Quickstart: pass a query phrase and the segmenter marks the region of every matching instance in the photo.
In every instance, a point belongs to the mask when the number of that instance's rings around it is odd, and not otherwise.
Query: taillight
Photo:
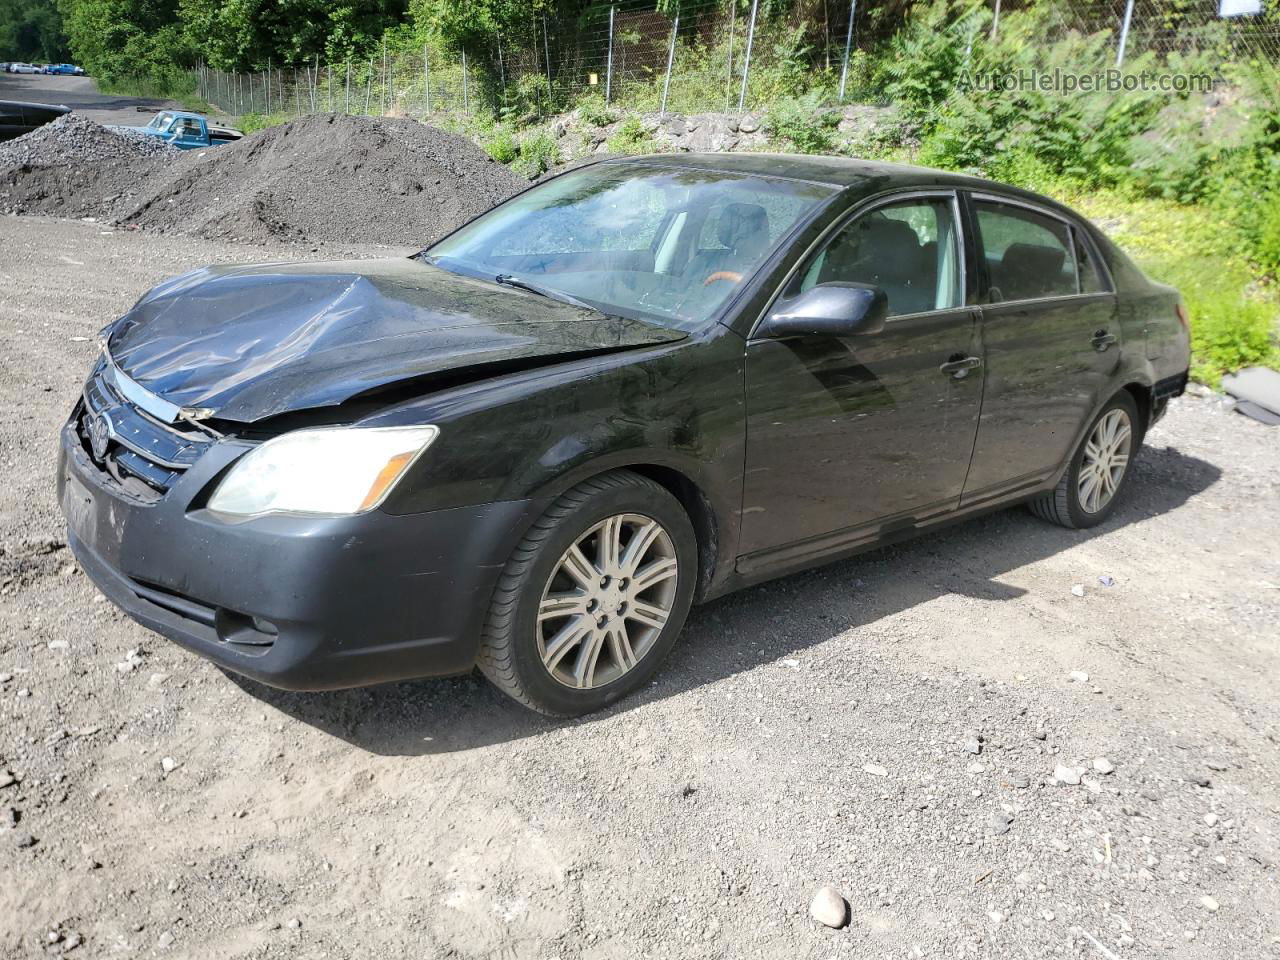
[[[1176,314],[1185,332],[1189,335],[1190,331],[1189,313],[1183,303],[1179,302],[1176,307]]]

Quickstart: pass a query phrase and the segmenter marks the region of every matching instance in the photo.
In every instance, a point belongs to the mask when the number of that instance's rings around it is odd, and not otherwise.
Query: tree
[[[63,30],[61,16],[53,0],[5,0],[0,6],[0,56],[14,60],[46,62],[61,62],[70,55],[66,36]]]

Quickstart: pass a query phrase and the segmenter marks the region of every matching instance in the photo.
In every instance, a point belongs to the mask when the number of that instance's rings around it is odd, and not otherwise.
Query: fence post
[[[1122,66],[1124,59],[1134,6],[1134,0],[1127,0],[1117,54],[1116,67]]]
[[[729,32],[729,39],[727,57],[724,109],[726,113],[729,109],[732,83],[732,68],[734,43],[736,35],[736,12],[737,0],[731,0],[730,4],[731,16]]]
[[[367,75],[366,88],[366,97],[363,115],[368,115],[371,104],[371,91],[372,77],[374,70],[374,60],[371,56],[369,63],[369,70]]]
[[[851,0],[849,21],[846,34],[846,41],[838,97],[839,102],[843,103],[846,92],[846,85],[856,11],[856,0]]]
[[[462,73],[464,106],[464,112],[469,114],[469,96],[467,70],[467,59],[465,49],[462,52]]]
[[[380,91],[380,114],[385,115],[386,111],[387,96],[387,57],[385,33],[382,39],[382,65]]]
[[[317,93],[319,66],[319,58],[317,53],[314,62],[314,71],[311,78],[311,107],[312,113],[317,112]]]
[[[616,6],[611,4],[609,13],[608,47],[607,52],[606,75],[606,104],[611,104],[611,87],[612,75],[613,53],[614,23]]]
[[[673,23],[671,35],[660,111],[661,115],[665,116],[668,99],[669,86],[673,67],[675,47],[679,23],[679,12],[677,11]]]
[[[430,115],[431,109],[430,78],[429,67],[429,48],[424,44],[424,53],[423,57],[424,63],[424,79],[426,103],[426,113]]]
[[[993,20],[989,38],[993,42],[997,39],[998,33],[998,28],[1001,10],[1001,0],[995,0],[994,5]]]
[[[544,36],[544,62],[546,69],[548,84],[548,107],[550,112],[554,112],[555,106],[553,91],[552,80],[551,63],[549,53],[549,43],[545,12],[542,17]]]
[[[758,6],[758,0],[752,0],[751,14],[747,44],[744,60],[743,76],[740,91],[740,95],[738,107],[739,112],[743,112],[748,82],[750,64]]]
[[[346,62],[345,96],[344,111],[345,115],[350,115],[350,98],[351,76],[351,62],[349,58]]]

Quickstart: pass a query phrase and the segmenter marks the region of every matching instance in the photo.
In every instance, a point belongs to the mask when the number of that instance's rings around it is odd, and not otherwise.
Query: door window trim
[[[974,219],[974,256],[981,266],[985,288],[981,293],[989,298],[992,285],[987,266],[980,228],[977,223],[977,202],[986,202],[1019,207],[1063,224],[1067,229],[1075,270],[1077,291],[1073,293],[1012,300],[989,301],[981,305],[983,309],[1012,305],[1022,305],[1090,297],[1110,296],[1115,294],[1115,286],[1109,267],[1101,256],[1094,240],[1078,221],[1067,215],[1034,202],[1000,194],[967,189],[966,193]],[[1079,259],[1075,249],[1077,237],[1083,239],[1105,289],[1093,292],[1081,291]]]
[[[969,246],[961,211],[960,190],[954,187],[937,188],[906,188],[872,197],[859,202],[835,219],[809,245],[788,270],[753,323],[746,339],[750,342],[802,267],[810,263],[813,256],[827,246],[835,236],[854,220],[879,208],[914,199],[950,199],[956,237],[962,298],[967,300],[969,291],[969,266],[967,252],[977,248]],[[897,315],[886,319],[886,326],[904,320],[937,314],[974,309],[965,301],[957,306]]]

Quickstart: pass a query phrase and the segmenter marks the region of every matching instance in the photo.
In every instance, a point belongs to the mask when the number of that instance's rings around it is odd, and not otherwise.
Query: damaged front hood
[[[156,287],[107,330],[109,358],[128,378],[177,407],[204,408],[217,418],[249,423],[286,412],[336,405],[377,388],[408,380],[422,380],[425,391],[433,378],[473,371],[478,376],[557,360],[679,341],[685,334],[646,322],[615,317],[457,275],[412,259],[211,267],[189,273]]]

